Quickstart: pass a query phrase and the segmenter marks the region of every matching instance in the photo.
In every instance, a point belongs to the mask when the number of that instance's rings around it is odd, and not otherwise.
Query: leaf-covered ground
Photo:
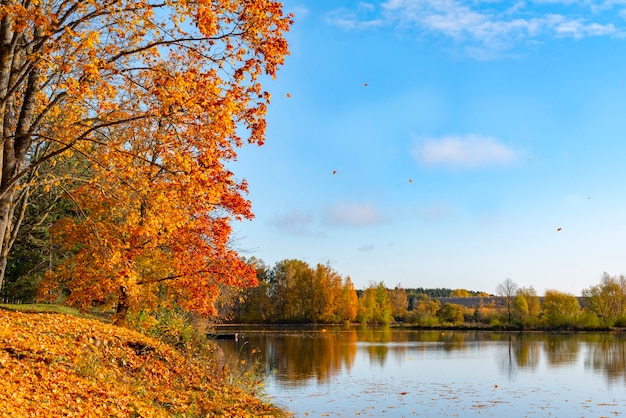
[[[53,417],[58,416],[105,417],[189,417],[212,416],[241,417],[269,417],[280,416],[281,412],[266,404],[252,394],[226,382],[215,368],[185,357],[170,346],[136,332],[95,320],[54,313],[21,313],[0,310],[0,417]]]

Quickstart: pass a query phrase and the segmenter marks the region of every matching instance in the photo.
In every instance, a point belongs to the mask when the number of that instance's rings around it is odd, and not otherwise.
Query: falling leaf
[[[291,94],[289,93],[287,93],[286,96],[286,98],[291,98]]]
[[[409,179],[409,183],[412,183],[414,181],[411,179]]]
[[[368,85],[368,83],[364,83],[363,86],[367,87]]]
[[[559,227],[558,226],[557,231],[561,231],[562,229],[563,228]]]
[[[336,169],[335,171],[334,169],[332,174],[335,175],[337,173]]]

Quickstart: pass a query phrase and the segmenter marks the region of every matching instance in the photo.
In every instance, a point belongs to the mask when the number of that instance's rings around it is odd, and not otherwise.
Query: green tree
[[[304,322],[309,318],[312,311],[313,303],[311,299],[313,292],[311,288],[311,284],[313,280],[313,272],[308,264],[304,261],[292,259],[293,260],[284,260],[276,264],[275,269],[276,282],[280,289],[281,297],[283,305],[280,307],[282,320],[289,322]]]
[[[436,315],[443,324],[450,323],[456,325],[464,323],[464,308],[460,305],[447,302],[438,310]]]
[[[529,310],[528,303],[526,297],[522,294],[518,293],[513,301],[513,308],[514,316],[519,322],[523,326],[527,325],[529,317]]]
[[[436,315],[441,306],[439,299],[431,299],[426,293],[419,296],[412,309],[409,316],[411,322],[420,326],[432,324],[437,319]]]
[[[619,319],[626,323],[626,279],[624,276],[614,277],[604,273],[599,284],[583,290],[582,295],[588,298],[588,309],[595,313],[602,323],[607,326],[614,326]]]
[[[365,289],[359,298],[359,304],[357,320],[362,323],[374,323],[386,325],[392,321],[391,308],[389,301],[388,292],[383,282],[379,282],[378,284],[372,283]]]
[[[247,261],[254,265],[257,275],[258,283],[256,286],[246,288],[238,292],[235,297],[233,312],[233,320],[244,323],[264,323],[272,321],[275,317],[276,313],[276,305],[272,302],[271,295],[272,291],[271,274],[271,269],[262,261],[254,258]],[[224,313],[220,312],[220,317],[226,320]]]
[[[0,292],[0,298],[14,302],[27,303],[36,301],[39,285],[45,273],[56,267],[63,258],[71,255],[53,242],[50,229],[59,220],[65,218],[74,218],[80,216],[80,209],[71,198],[71,194],[77,185],[90,180],[90,171],[87,163],[83,158],[74,157],[65,159],[57,159],[52,162],[43,163],[22,179],[19,193],[16,198],[19,202],[13,215],[14,219],[8,240],[2,248],[5,253],[2,257],[7,257],[7,263],[4,284]]]
[[[523,287],[518,289],[515,297],[513,301],[513,314],[516,320],[523,326],[532,326],[537,324],[541,310],[541,306],[539,298],[534,288],[532,287]]]

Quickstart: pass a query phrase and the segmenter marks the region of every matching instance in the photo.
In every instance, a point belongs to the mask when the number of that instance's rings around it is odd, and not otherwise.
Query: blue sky
[[[296,258],[314,265],[327,262],[342,275],[350,277],[358,289],[382,280],[388,287],[447,287],[494,292],[497,285],[509,277],[520,286],[532,286],[541,294],[549,288],[580,295],[581,290],[598,283],[604,271],[615,276],[626,273],[626,0],[600,1],[397,0],[379,1],[329,0],[284,0],[285,10],[294,14],[295,23],[288,37],[291,53],[276,79],[266,85],[272,93],[266,145],[243,147],[233,168],[237,176],[248,181],[255,220],[236,224],[236,248],[271,265],[280,260]]]

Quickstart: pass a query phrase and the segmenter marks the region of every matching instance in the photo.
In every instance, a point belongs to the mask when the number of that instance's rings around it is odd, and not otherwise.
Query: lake
[[[275,403],[294,413],[295,417],[318,416],[341,417],[367,416],[374,417],[462,417],[466,416],[517,417],[610,417],[626,413],[626,333],[590,333],[568,334],[544,333],[513,333],[478,331],[420,331],[389,328],[319,327],[293,330],[239,330],[245,337],[235,341],[219,341],[227,359],[233,362],[235,371],[255,366],[264,377],[265,394]]]

